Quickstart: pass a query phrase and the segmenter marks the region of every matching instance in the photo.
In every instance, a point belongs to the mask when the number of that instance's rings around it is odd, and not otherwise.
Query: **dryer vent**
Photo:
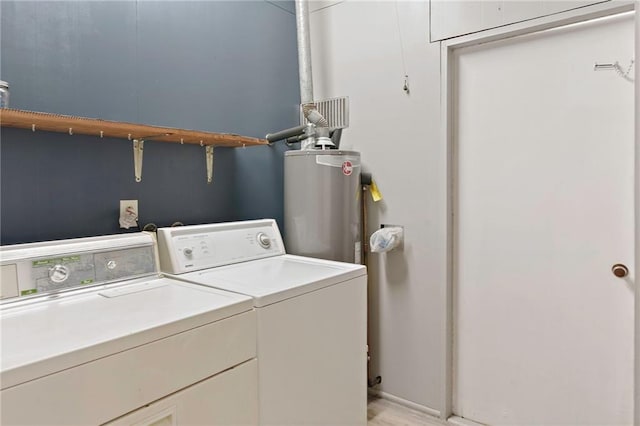
[[[349,127],[349,101],[348,97],[340,97],[330,99],[312,102],[315,108],[326,120],[329,128],[334,129],[343,129]],[[301,125],[305,125],[310,122],[305,117],[305,108],[306,106],[308,111],[308,104],[302,104],[300,107],[300,121]]]

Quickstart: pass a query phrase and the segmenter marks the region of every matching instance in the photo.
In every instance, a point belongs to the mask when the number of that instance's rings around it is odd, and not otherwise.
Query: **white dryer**
[[[155,243],[150,234],[132,234],[6,246],[0,249],[2,296],[0,307],[1,347],[0,370],[0,423],[8,425],[101,424],[170,424],[174,425],[217,424],[257,424],[258,408],[257,394],[256,321],[251,298],[161,277],[157,270]]]
[[[274,219],[230,223],[164,228],[157,230],[161,270],[171,276],[194,283],[251,296],[257,313],[257,327],[259,410],[260,425],[365,425],[367,421],[366,402],[367,385],[366,370],[367,355],[366,342],[366,270],[365,266],[290,255],[286,254],[281,236]]]

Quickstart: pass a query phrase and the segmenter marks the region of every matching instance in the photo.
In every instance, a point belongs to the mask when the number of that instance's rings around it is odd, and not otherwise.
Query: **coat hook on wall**
[[[32,132],[35,132],[36,131],[36,127],[35,124],[32,124]]]
[[[73,135],[73,129],[70,127],[68,131],[69,135]]]
[[[613,63],[595,63],[594,66],[594,71],[605,70],[609,70],[614,69],[616,65]]]
[[[100,138],[103,138],[104,136],[104,131],[100,131]]]
[[[594,63],[594,71],[612,70],[616,72],[620,77],[630,82],[634,82],[634,79],[630,75],[635,63],[633,57],[630,61],[629,65],[625,71],[618,61],[614,63]]]

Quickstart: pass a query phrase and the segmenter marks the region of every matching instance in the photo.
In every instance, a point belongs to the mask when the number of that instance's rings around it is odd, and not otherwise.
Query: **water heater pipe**
[[[300,88],[301,104],[313,103],[313,93],[312,72],[311,57],[310,36],[309,19],[308,0],[295,0],[297,36],[299,70]]]
[[[335,147],[333,143],[329,138],[329,133],[328,122],[318,110],[313,102],[314,98],[313,93],[312,68],[310,37],[310,22],[308,4],[308,0],[295,0],[298,54],[300,90],[301,103],[303,106],[303,112],[306,119],[315,126],[311,126],[305,131],[306,135],[302,140],[301,149],[315,149],[318,141],[323,150],[326,146]]]
[[[297,36],[299,71],[300,95],[303,113],[308,122],[307,124],[267,135],[266,137],[269,142],[286,139],[287,143],[302,142],[301,149],[308,150],[319,148],[323,149],[337,147],[336,140],[339,144],[341,132],[336,133],[335,138],[331,138],[332,132],[326,119],[317,109],[313,101],[313,90],[311,58],[308,0],[295,0]]]

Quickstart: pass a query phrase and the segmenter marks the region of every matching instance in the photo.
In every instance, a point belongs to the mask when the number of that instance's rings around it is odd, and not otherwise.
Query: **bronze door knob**
[[[628,268],[623,264],[616,264],[612,266],[612,271],[615,276],[619,278],[623,278],[627,276],[629,272]]]

